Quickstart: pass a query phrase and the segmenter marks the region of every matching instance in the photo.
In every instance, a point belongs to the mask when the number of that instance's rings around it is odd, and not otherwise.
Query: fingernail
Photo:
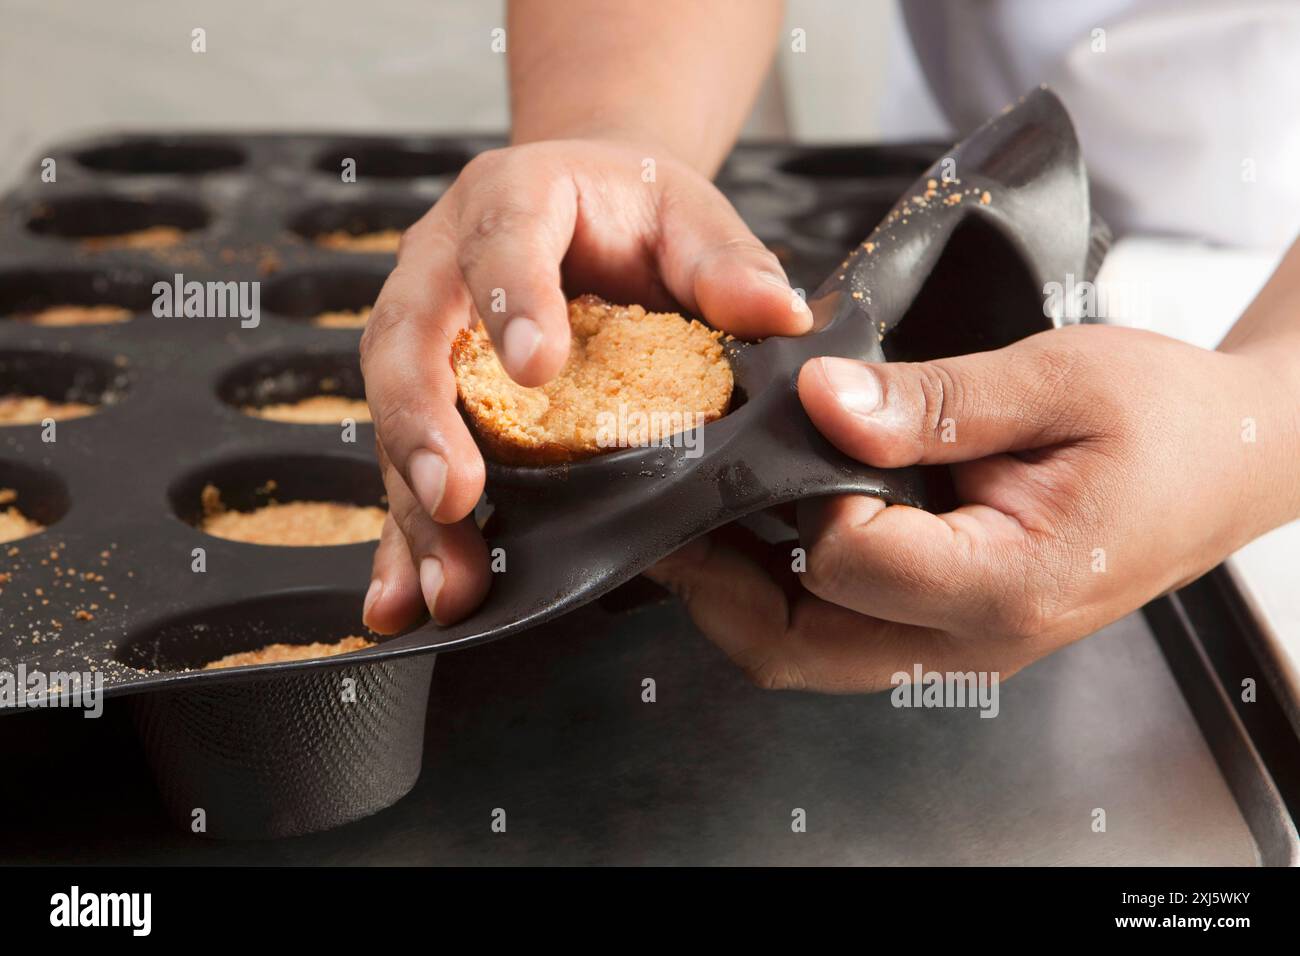
[[[444,575],[441,561],[434,557],[426,557],[421,561],[419,574],[422,594],[431,615],[437,621],[435,609],[437,599],[444,583]]]
[[[882,393],[878,379],[865,363],[848,359],[827,357],[819,360],[823,371],[837,400],[847,412],[857,415],[868,415],[880,409]]]
[[[370,584],[365,596],[363,607],[363,613],[362,617],[363,623],[367,623],[372,609],[382,593],[383,589],[383,583],[381,579],[375,578]]]
[[[445,460],[438,454],[426,449],[418,449],[409,457],[408,468],[414,494],[429,515],[434,516],[443,498],[447,475],[447,466]]]
[[[767,270],[759,270],[758,277],[761,281],[778,288],[785,292],[789,298],[791,311],[800,317],[805,325],[811,326],[813,319],[811,311],[805,300],[804,295],[794,290],[786,276]]]
[[[518,316],[509,320],[505,327],[502,338],[503,346],[502,364],[512,377],[518,377],[526,368],[542,341],[542,331],[536,322],[526,316]]]

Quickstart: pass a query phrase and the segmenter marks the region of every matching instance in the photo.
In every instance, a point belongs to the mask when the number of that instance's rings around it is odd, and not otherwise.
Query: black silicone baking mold
[[[346,445],[338,429],[251,419],[236,407],[244,402],[301,396],[328,378],[342,394],[360,395],[356,331],[322,329],[305,320],[323,310],[362,308],[374,300],[392,256],[325,249],[310,241],[317,232],[403,229],[428,208],[468,158],[500,141],[474,137],[339,137],[323,135],[135,135],[75,143],[53,150],[58,182],[42,183],[34,173],[0,205],[0,317],[52,303],[118,304],[136,311],[132,322],[106,326],[39,328],[0,319],[0,392],[102,401],[98,415],[57,424],[57,442],[43,443],[39,426],[0,428],[0,486],[17,489],[19,509],[50,528],[0,549],[0,670],[102,671],[107,695],[130,694],[161,791],[183,826],[202,807],[211,836],[278,837],[338,825],[392,804],[415,782],[433,653],[517,632],[601,596],[692,537],[761,508],[811,495],[857,490],[924,507],[944,501],[943,471],[874,472],[842,457],[816,433],[798,405],[793,379],[806,356],[833,354],[872,359],[920,359],[996,347],[1066,320],[1043,304],[1045,283],[1094,275],[1105,246],[1105,230],[1091,217],[1085,171],[1068,117],[1053,94],[1039,90],[949,151],[935,145],[801,149],[765,144],[738,147],[718,183],[803,289],[830,273],[810,299],[819,325],[809,336],[732,347],[740,405],[705,430],[699,459],[673,448],[632,449],[561,468],[489,468],[490,540],[509,556],[482,610],[453,628],[426,625],[348,657],[211,672],[192,669],[215,657],[277,641],[301,643],[358,634],[372,544],[316,548],[261,547],[218,539],[195,529],[201,487],[211,481],[235,508],[274,498],[383,503],[369,425]],[[261,281],[261,325],[242,329],[237,319],[157,318],[150,313],[153,283],[179,274],[196,281]],[[87,250],[79,238],[158,225],[184,229],[184,241],[165,250]],[[340,182],[340,163],[356,158],[359,183]],[[206,573],[192,571],[193,548],[206,550]]]

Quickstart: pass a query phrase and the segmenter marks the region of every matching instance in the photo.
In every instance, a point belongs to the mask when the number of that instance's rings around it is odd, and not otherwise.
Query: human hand
[[[457,393],[448,353],[455,333],[482,319],[507,372],[524,386],[540,386],[559,372],[568,354],[569,332],[564,287],[650,308],[680,307],[741,338],[799,334],[811,327],[811,313],[790,287],[777,258],[756,239],[720,192],[698,172],[653,148],[601,141],[569,140],[536,143],[488,152],[475,158],[430,211],[403,236],[397,264],[375,304],[361,343],[362,365],[389,506],[363,614],[367,626],[386,634],[410,625],[426,607],[439,623],[448,624],[471,612],[486,594],[489,578],[485,545],[470,516],[484,485],[484,462],[456,407]]]
[[[802,368],[797,385],[804,408],[822,433],[849,456],[879,468],[948,464],[961,507],[941,516],[859,495],[800,502],[798,524],[807,571],[792,573],[790,547],[769,546],[732,529],[692,543],[647,572],[682,597],[697,625],[761,686],[840,692],[874,691],[891,687],[891,676],[921,664],[926,671],[1011,673],[1200,575],[1255,536],[1298,515],[1294,468],[1300,452],[1294,409],[1256,357],[1205,351],[1153,333],[1089,325],[1045,332],[1001,350],[925,363],[870,364],[835,358],[813,359]]]

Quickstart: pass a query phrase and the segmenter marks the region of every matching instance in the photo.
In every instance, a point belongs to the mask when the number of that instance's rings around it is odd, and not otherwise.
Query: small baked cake
[[[69,304],[48,307],[37,311],[14,315],[13,320],[37,326],[60,327],[113,324],[129,321],[132,317],[131,310],[118,306],[110,305],[73,305]]]
[[[246,406],[241,410],[248,415],[274,421],[299,424],[338,424],[349,418],[358,423],[367,423],[372,421],[368,405],[364,399],[357,399],[339,395],[319,394],[305,397],[292,402],[276,403],[259,406]]]
[[[320,313],[312,319],[312,323],[318,327],[325,328],[348,329],[364,328],[368,321],[371,310],[370,306],[355,310],[334,310]]]
[[[80,402],[60,402],[51,400],[41,396],[19,395],[0,396],[0,426],[40,424],[47,418],[57,422],[92,415],[97,411],[96,407]]]
[[[9,543],[44,531],[44,526],[28,518],[16,507],[17,495],[15,490],[7,488],[0,488],[0,543]]]
[[[568,303],[572,340],[569,357],[559,376],[539,388],[526,388],[513,381],[501,366],[483,326],[459,332],[453,342],[452,361],[461,402],[486,454],[501,463],[542,465],[573,461],[624,448],[669,443],[673,436],[722,417],[728,410],[734,383],[731,367],[724,353],[720,333],[676,313],[652,313],[637,305],[617,306],[587,294]]]
[[[357,651],[375,646],[375,642],[359,636],[348,636],[335,643],[315,643],[300,645],[280,643],[267,645],[253,651],[233,653],[205,664],[203,670],[212,670],[277,662],[326,658]]]
[[[352,233],[345,230],[338,230],[317,235],[314,241],[321,247],[347,252],[370,253],[397,253],[402,235],[402,230],[386,229],[363,233]]]
[[[84,237],[81,241],[83,248],[92,251],[98,251],[118,249],[166,249],[181,243],[185,238],[184,231],[173,226],[156,225],[126,233]]]
[[[306,501],[272,502],[247,512],[227,509],[221,499],[219,489],[208,484],[201,492],[202,514],[200,529],[213,536],[244,543],[273,546],[332,546],[379,540],[386,513],[382,508],[329,501]]]

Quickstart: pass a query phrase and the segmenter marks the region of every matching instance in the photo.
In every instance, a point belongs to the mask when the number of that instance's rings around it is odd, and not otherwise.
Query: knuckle
[[[787,660],[778,656],[770,656],[759,660],[738,662],[747,680],[754,686],[764,691],[800,690],[805,688],[806,683],[800,671]]]
[[[720,243],[714,249],[716,255],[738,255],[760,259],[773,263],[777,263],[777,258],[771,250],[753,235],[749,234],[731,238]]]
[[[917,372],[915,378],[916,398],[920,411],[919,418],[921,431],[918,440],[939,442],[949,421],[960,423],[965,395],[959,379],[944,362],[924,362],[914,366]]]
[[[382,345],[404,322],[414,319],[415,310],[406,303],[397,299],[381,297],[372,310],[361,337],[359,348],[363,365],[369,359],[373,359],[380,350]]]
[[[406,540],[413,545],[417,544],[420,537],[420,527],[425,517],[409,494],[398,495],[396,501],[390,505],[390,512],[398,529]]]
[[[1033,588],[1020,595],[1000,601],[990,609],[986,628],[994,637],[1016,643],[1037,644],[1054,633],[1065,617],[1066,595],[1069,590],[1069,583],[1049,574]]]
[[[382,390],[370,400],[376,437],[383,442],[394,474],[405,484],[406,456],[415,448],[426,442],[427,423],[424,417],[429,412],[426,405],[405,400],[399,390]]]
[[[403,231],[399,239],[396,257],[399,262],[411,256],[413,248],[420,234],[419,223],[417,223]]]
[[[806,568],[799,578],[804,588],[814,595],[828,600],[843,588],[850,573],[845,558],[846,550],[841,542],[833,535],[814,543],[808,551]]]
[[[1044,347],[1035,350],[1031,362],[1032,378],[1029,386],[1034,395],[1028,396],[1053,406],[1070,397],[1079,378],[1079,373],[1083,360],[1079,350],[1074,348]]]
[[[400,402],[381,402],[377,409],[378,413],[374,419],[374,431],[382,437],[386,434],[395,434],[399,426],[406,417],[406,410]]]
[[[465,225],[456,253],[458,266],[464,274],[468,275],[487,258],[486,253],[488,249],[502,242],[508,237],[517,236],[527,227],[533,218],[525,209],[508,202],[492,204],[473,216]]]
[[[1028,597],[1017,597],[1001,601],[995,605],[989,616],[988,627],[997,638],[1005,639],[1018,643],[1024,643],[1036,640],[1046,630],[1047,618],[1042,602]]]
[[[510,153],[510,147],[499,147],[480,152],[473,157],[462,167],[459,178],[467,180],[474,179],[490,174],[499,168],[501,163]]]

